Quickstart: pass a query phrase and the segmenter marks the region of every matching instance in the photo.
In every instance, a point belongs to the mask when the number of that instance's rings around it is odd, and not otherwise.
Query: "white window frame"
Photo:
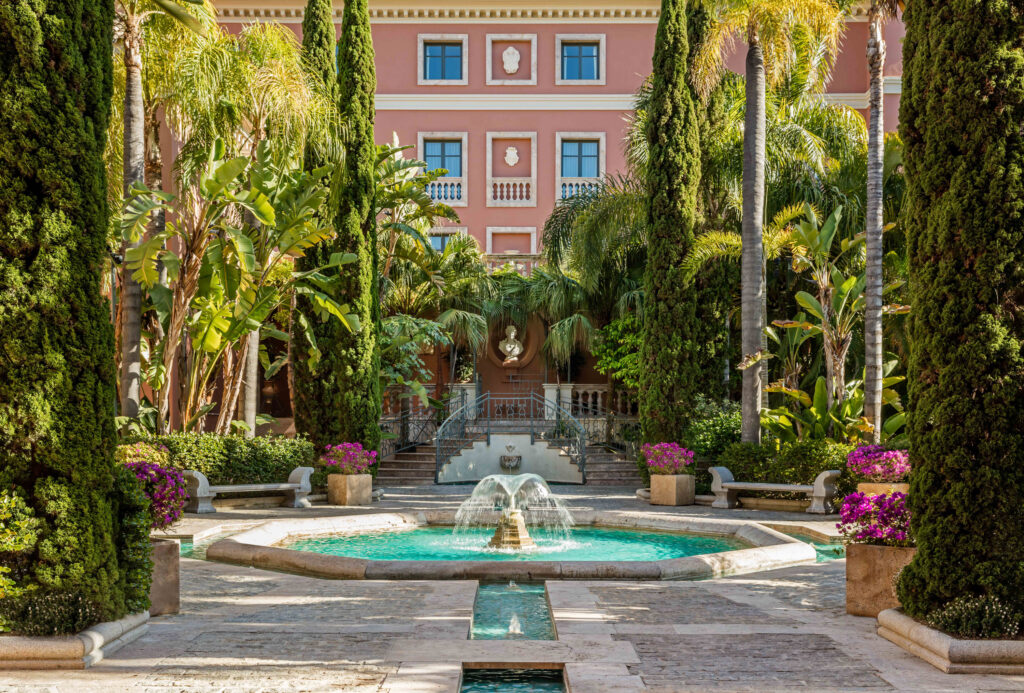
[[[514,86],[518,85],[533,86],[537,85],[537,34],[486,34],[486,84],[494,86]],[[530,76],[529,80],[519,79],[493,79],[493,45],[494,41],[512,41],[519,42],[530,41]]]
[[[555,132],[555,196],[556,204],[561,199],[562,169],[562,140],[598,140],[599,146],[599,175],[597,180],[603,179],[607,175],[606,160],[606,132],[574,132]]]
[[[555,34],[555,85],[575,85],[579,86],[596,85],[605,85],[607,78],[607,47],[606,34]],[[577,80],[563,79],[562,72],[562,43],[593,43],[598,42],[598,61],[599,79],[593,80]]]
[[[526,233],[530,233],[530,250],[529,255],[535,255],[538,253],[537,246],[537,227],[518,227],[504,226],[492,227],[490,226],[486,228],[486,246],[485,255],[491,255],[495,254],[493,247],[493,236],[508,234],[521,235]],[[506,251],[498,254],[513,254]]]
[[[486,207],[536,207],[538,194],[537,187],[537,132],[486,132],[487,149],[486,154],[487,176]],[[531,152],[530,169],[531,173],[530,178],[531,200],[500,203],[492,201],[492,185],[496,179],[507,178],[503,176],[495,176],[493,172],[493,143],[495,139],[529,139]]]
[[[469,55],[469,45],[468,34],[417,34],[417,84],[423,86],[441,85],[456,86],[463,86],[468,85]],[[432,79],[425,79],[425,44],[436,42],[451,43],[462,42],[462,78],[458,80]]]
[[[462,177],[445,177],[437,180],[462,180],[462,200],[446,202],[450,207],[468,207],[469,192],[468,185],[469,177],[467,172],[469,159],[468,154],[468,131],[453,132],[421,131],[417,133],[417,158],[421,161],[425,161],[425,149],[424,144],[426,140],[460,140],[462,152]]]

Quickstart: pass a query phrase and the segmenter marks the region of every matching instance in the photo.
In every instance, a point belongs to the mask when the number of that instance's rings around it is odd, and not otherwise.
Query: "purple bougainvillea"
[[[187,501],[187,493],[185,480],[181,471],[167,466],[168,452],[166,447],[140,443],[119,446],[117,455],[122,464],[133,472],[142,485],[145,493],[150,502],[151,529],[161,529],[172,524],[180,518]]]
[[[376,462],[377,451],[366,451],[360,443],[341,443],[343,444],[325,446],[325,451],[320,460],[325,466],[329,473],[354,474],[364,474]]]
[[[840,521],[837,525],[838,530],[849,542],[894,546],[910,546],[914,543],[910,533],[910,512],[906,506],[906,494],[895,492],[891,494],[871,495],[857,492],[846,496],[840,510]]]
[[[688,473],[687,468],[694,463],[694,452],[681,446],[677,443],[671,442],[653,444],[644,444],[641,449],[650,473],[655,474],[679,474]]]
[[[890,450],[878,445],[863,445],[850,452],[847,459],[847,465],[853,472],[867,481],[878,482],[899,482],[904,480],[908,475],[911,469],[907,452],[903,450]]]

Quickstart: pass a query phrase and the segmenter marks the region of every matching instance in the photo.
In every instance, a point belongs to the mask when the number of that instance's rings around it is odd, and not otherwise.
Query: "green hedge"
[[[224,436],[211,433],[174,433],[169,435],[134,438],[125,441],[129,444],[141,441],[166,446],[170,456],[169,463],[172,468],[195,470],[205,475],[211,484],[224,485],[284,482],[294,468],[301,466],[313,466],[318,456],[312,442],[305,438],[259,437],[248,439],[238,436]],[[314,476],[314,485],[322,485],[323,471],[318,471]]]
[[[729,446],[718,458],[718,465],[728,468],[737,481],[752,482],[796,484],[811,484],[820,472],[832,469],[840,469],[841,475],[837,483],[837,493],[840,498],[856,490],[857,479],[847,468],[845,459],[854,446],[826,440],[813,440],[787,445],[777,452],[770,447],[749,443],[737,443]],[[793,494],[764,494],[771,497],[787,497]]]

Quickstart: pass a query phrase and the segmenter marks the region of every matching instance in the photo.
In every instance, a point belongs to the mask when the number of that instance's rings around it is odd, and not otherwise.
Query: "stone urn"
[[[864,494],[871,495],[888,495],[892,493],[897,492],[905,494],[909,493],[909,483],[877,482],[862,482],[857,484],[857,491]]]
[[[678,506],[694,504],[695,496],[695,476],[691,474],[650,474],[650,504],[655,505]]]
[[[372,474],[346,474],[335,473],[327,475],[327,493],[329,505],[354,506],[369,506],[372,502]]]
[[[149,610],[150,616],[178,613],[180,608],[180,598],[179,545],[177,541],[162,539],[151,539],[153,569],[150,596],[151,605]]]
[[[912,559],[916,552],[916,547],[899,547],[864,544],[849,544],[846,549],[846,612],[853,615],[875,617],[882,611],[900,606],[895,590],[895,580],[897,575]]]

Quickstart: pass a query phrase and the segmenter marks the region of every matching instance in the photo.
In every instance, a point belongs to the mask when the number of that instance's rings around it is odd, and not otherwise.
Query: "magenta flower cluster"
[[[906,494],[895,492],[891,494],[871,495],[857,492],[846,496],[840,510],[840,521],[837,525],[837,529],[849,542],[894,546],[905,546],[914,545],[910,532],[910,512],[906,505]]]
[[[376,462],[377,451],[366,451],[360,443],[341,443],[343,444],[325,446],[325,452],[320,459],[330,473],[338,473],[351,475],[358,474],[364,474]]]
[[[130,445],[128,450],[123,454],[124,464],[142,484],[144,492],[150,502],[151,529],[162,529],[172,524],[180,518],[187,501],[186,483],[182,471],[164,466],[147,458],[162,457],[166,458],[167,448],[160,446],[156,455],[152,454],[154,446],[139,444],[133,449]]]
[[[874,482],[899,482],[904,480],[911,471],[908,453],[903,450],[890,450],[878,445],[863,445],[850,452],[848,456],[847,466],[856,474],[866,480]]]
[[[681,446],[677,443],[671,442],[653,444],[645,444],[640,448],[651,474],[675,474],[688,473],[687,468],[694,463],[694,452]]]

